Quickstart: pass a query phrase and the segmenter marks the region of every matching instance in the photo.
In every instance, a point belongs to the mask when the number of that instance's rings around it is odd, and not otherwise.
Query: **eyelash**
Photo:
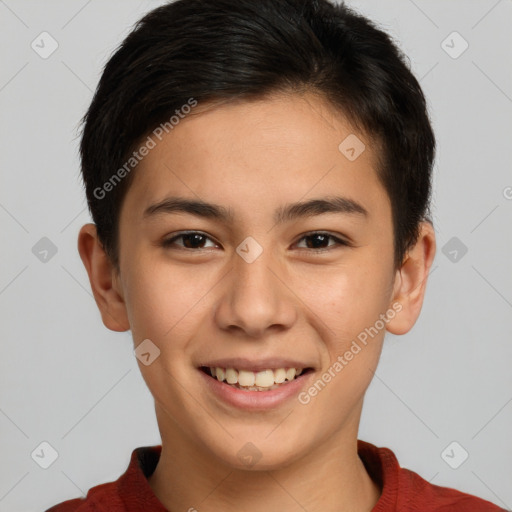
[[[299,242],[307,238],[313,237],[316,235],[322,235],[334,240],[337,244],[324,248],[311,248],[303,247],[299,250],[306,250],[318,253],[329,251],[337,247],[344,246],[350,247],[352,245],[348,242],[327,232],[317,231],[307,233],[300,238]],[[165,248],[172,248],[173,243],[177,240],[184,237],[184,236],[197,234],[202,236],[212,241],[214,241],[209,236],[199,231],[187,231],[185,232],[181,232],[168,239],[162,241],[161,245]],[[198,251],[202,248],[195,248],[179,247],[180,250]]]

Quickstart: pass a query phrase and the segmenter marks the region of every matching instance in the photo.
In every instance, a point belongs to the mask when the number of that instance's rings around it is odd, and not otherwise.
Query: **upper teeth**
[[[248,387],[252,386],[265,387],[270,387],[276,384],[282,383],[286,380],[290,381],[302,373],[303,369],[290,368],[268,369],[257,372],[242,370],[237,370],[232,368],[210,367],[211,375],[221,382],[225,381],[229,384],[237,384]]]

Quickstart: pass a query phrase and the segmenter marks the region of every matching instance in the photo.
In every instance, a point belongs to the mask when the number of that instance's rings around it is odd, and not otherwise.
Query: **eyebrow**
[[[292,203],[283,206],[277,209],[274,214],[274,223],[280,224],[304,217],[310,217],[327,213],[354,214],[368,217],[369,213],[361,204],[349,198],[337,196],[318,199],[312,199],[304,202]],[[184,213],[204,218],[216,220],[231,224],[235,218],[232,210],[223,206],[203,201],[172,196],[166,198],[159,202],[150,206],[144,211],[143,218],[150,218],[161,214]]]

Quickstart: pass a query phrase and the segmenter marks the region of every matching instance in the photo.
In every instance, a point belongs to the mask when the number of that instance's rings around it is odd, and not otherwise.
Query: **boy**
[[[141,20],[107,64],[85,119],[81,148],[82,171],[93,222],[82,227],[77,245],[105,326],[114,331],[131,330],[141,372],[153,396],[163,445],[134,449],[128,469],[117,481],[93,487],[85,499],[72,499],[48,510],[53,511],[306,511],[496,511],[502,509],[482,499],[430,484],[413,472],[400,468],[393,452],[356,439],[364,396],[378,363],[385,332],[408,333],[420,313],[436,245],[429,209],[435,142],[421,88],[390,39],[367,20],[346,7],[323,0],[180,0],[153,10]]]

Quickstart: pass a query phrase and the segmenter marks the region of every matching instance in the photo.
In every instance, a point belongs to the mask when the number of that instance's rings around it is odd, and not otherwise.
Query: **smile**
[[[267,369],[255,372],[246,370],[240,370],[233,368],[211,367],[201,367],[201,370],[219,381],[239,389],[247,391],[268,391],[277,388],[286,383],[294,380],[304,372],[306,373],[312,369],[306,368],[287,368]]]

